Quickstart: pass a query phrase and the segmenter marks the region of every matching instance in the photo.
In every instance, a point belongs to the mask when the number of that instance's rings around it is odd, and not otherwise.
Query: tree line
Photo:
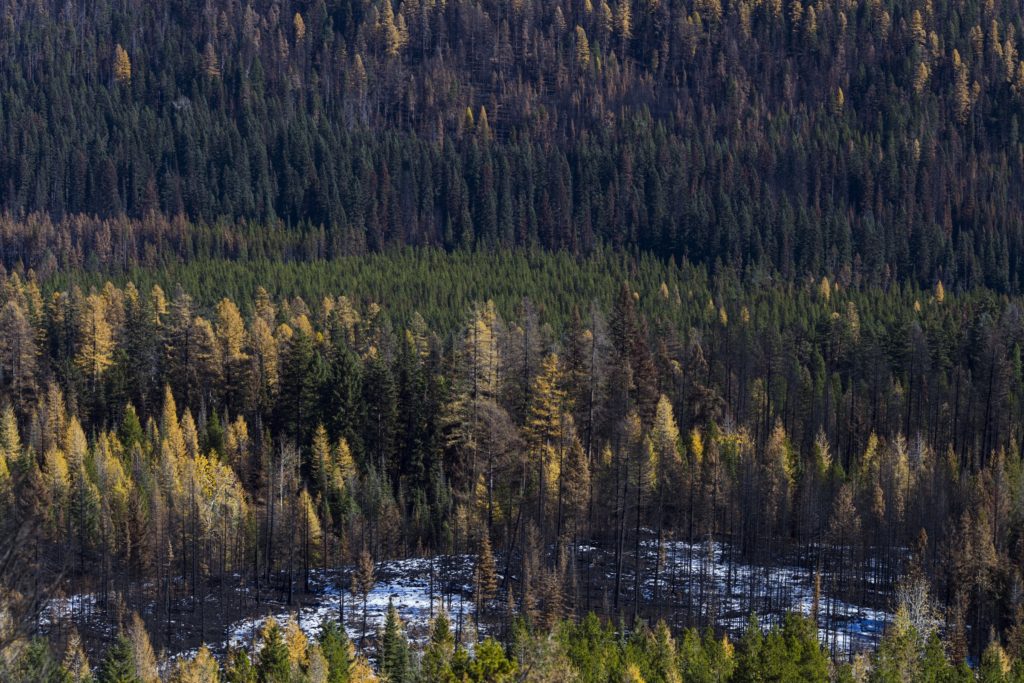
[[[429,637],[421,647],[407,641],[400,618],[391,606],[376,649],[376,672],[334,621],[324,621],[316,638],[307,637],[292,618],[283,627],[271,618],[262,626],[254,656],[245,648],[232,650],[219,662],[204,645],[195,654],[172,663],[158,661],[138,614],[92,668],[77,638],[70,641],[61,661],[41,639],[24,644],[3,672],[11,683],[244,683],[453,683],[572,682],[615,683],[673,683],[686,680],[701,683],[754,683],[771,679],[812,683],[889,683],[936,681],[947,683],[1016,683],[1024,676],[1019,637],[1009,650],[992,641],[973,668],[951,661],[936,630],[920,631],[907,606],[901,607],[891,628],[874,651],[860,654],[854,661],[836,665],[818,641],[812,618],[789,614],[780,625],[765,630],[754,617],[736,642],[709,629],[688,628],[676,638],[664,621],[625,634],[591,614],[577,622],[568,620],[555,623],[550,634],[537,632],[520,619],[505,645],[490,637],[475,645],[472,651],[454,637],[448,617],[443,611],[431,622]]]

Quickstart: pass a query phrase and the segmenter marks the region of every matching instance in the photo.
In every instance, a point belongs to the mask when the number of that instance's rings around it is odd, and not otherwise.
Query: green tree
[[[905,605],[901,605],[887,631],[872,658],[873,665],[871,675],[871,683],[900,683],[917,679],[920,673],[922,646],[921,638],[911,622],[909,613]]]
[[[291,677],[291,666],[288,647],[284,640],[280,627],[274,617],[268,618],[261,631],[262,647],[259,652],[256,667],[259,683],[290,683]]]
[[[431,624],[429,640],[424,648],[420,670],[420,683],[454,683],[456,680],[452,665],[452,661],[455,651],[455,642],[450,626],[450,622],[446,613],[442,610],[434,619]]]
[[[351,644],[344,628],[334,621],[325,620],[322,625],[319,640],[320,647],[327,662],[329,672],[328,679],[329,683],[348,683],[349,677],[349,671],[352,664]]]
[[[412,673],[409,648],[401,620],[390,598],[381,639],[380,654],[380,672],[391,683],[412,683]]]
[[[34,639],[25,646],[12,662],[0,662],[0,678],[8,683],[74,683],[71,674],[55,660],[47,642],[41,639]]]
[[[494,638],[487,638],[476,647],[473,659],[469,665],[467,673],[469,679],[475,683],[506,683],[514,680],[517,669],[516,664],[508,658],[504,649]]]
[[[108,649],[97,674],[97,683],[143,683],[142,679],[137,675],[134,655],[131,642],[124,634],[120,634]]]
[[[227,664],[225,668],[225,679],[226,683],[258,683],[258,672],[256,667],[252,663],[247,653],[244,649],[232,649],[227,656]]]

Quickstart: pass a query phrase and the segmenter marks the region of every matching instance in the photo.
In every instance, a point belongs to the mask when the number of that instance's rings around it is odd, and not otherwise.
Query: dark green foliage
[[[258,679],[258,674],[257,669],[252,663],[247,652],[243,649],[235,649],[230,652],[228,657],[224,676],[226,683],[257,683]]]
[[[125,410],[120,427],[118,431],[118,436],[124,446],[130,448],[136,445],[142,445],[145,439],[145,435],[137,413],[133,405],[128,404]]]
[[[694,629],[687,629],[682,635],[679,644],[679,666],[681,675],[687,680],[696,683],[711,683],[715,680],[710,661],[700,639],[698,632]]]
[[[319,642],[329,668],[329,683],[346,683],[349,679],[349,670],[351,665],[350,642],[344,629],[334,621],[325,621],[322,625]]]
[[[564,623],[557,634],[570,660],[580,673],[583,680],[613,680],[620,676],[623,668],[621,655],[615,646],[617,641],[615,632],[610,622],[602,622],[595,614],[590,613],[577,624],[570,622]]]
[[[494,638],[487,638],[476,646],[473,659],[467,668],[466,675],[471,682],[478,683],[506,683],[513,680],[516,672],[516,666],[508,657],[503,647]]]
[[[257,671],[259,683],[289,683],[291,675],[291,668],[287,646],[284,641],[280,627],[275,623],[264,628],[262,646],[257,657]]]
[[[107,650],[102,663],[96,675],[97,683],[142,683],[135,672],[136,670],[131,643],[123,634],[118,636],[113,643]]]
[[[409,647],[404,630],[393,603],[389,601],[383,633],[381,635],[379,658],[381,674],[387,677],[388,683],[409,683],[413,680],[411,667]]]
[[[435,618],[431,626],[430,637],[424,649],[420,665],[419,680],[423,683],[455,683],[456,677],[453,668],[453,660],[455,653],[455,640],[450,628],[450,623],[446,613],[442,611]]]
[[[4,466],[38,484],[7,491],[40,528],[38,561],[45,569],[73,560],[69,591],[93,578],[146,582],[159,574],[187,590],[253,590],[258,567],[261,591],[294,590],[296,574],[351,565],[355,542],[382,558],[467,552],[485,532],[494,544],[500,588],[480,621],[502,621],[502,636],[516,615],[503,613],[510,587],[514,610],[537,626],[573,609],[626,615],[640,676],[664,678],[664,651],[634,626],[677,613],[675,624],[711,625],[713,587],[701,576],[672,592],[678,567],[659,562],[657,590],[643,550],[689,540],[728,561],[800,564],[837,599],[880,601],[909,567],[903,547],[925,551],[913,568],[941,600],[954,600],[944,586],[966,586],[957,656],[980,658],[988,628],[1008,638],[1021,532],[1019,439],[1024,395],[1019,358],[1024,336],[1019,299],[979,291],[771,282],[604,252],[581,262],[560,254],[406,252],[319,264],[280,264],[265,272],[292,274],[275,283],[287,296],[239,300],[236,388],[223,392],[216,288],[231,289],[232,264],[206,262],[156,274],[138,286],[42,291],[16,273],[6,276],[0,294],[8,318],[34,321],[0,329],[0,384],[37,398],[14,407],[2,426],[14,439]],[[814,678],[820,663],[791,623],[736,675],[756,677],[761,669]],[[87,379],[78,363],[85,297],[102,303],[115,352],[106,374]],[[137,388],[150,407],[140,408],[116,388],[134,360],[125,352],[138,311],[148,311],[153,365]],[[720,642],[683,631],[674,632],[690,677],[723,676],[728,667],[695,651]],[[215,483],[190,487],[188,461],[215,451]],[[169,385],[186,438],[176,441],[159,399]],[[748,603],[777,619],[780,606],[764,585],[754,585]],[[169,272],[189,275],[169,303],[152,286]],[[610,572],[597,571],[572,544],[589,545],[614,562]],[[622,661],[585,661],[598,677],[627,674]],[[503,297],[493,307],[466,299],[490,288]],[[31,345],[31,364],[11,365],[11,349]],[[323,434],[315,468],[310,459],[314,432]],[[824,608],[817,615],[826,634],[836,617]],[[239,275],[242,289],[258,290],[252,273]],[[155,631],[158,650],[171,644],[164,629]],[[101,283],[100,275],[79,272],[75,281]],[[954,558],[948,549],[964,546],[975,550]],[[587,316],[572,316],[591,297]]]
[[[388,28],[360,3],[213,3],[205,14],[167,0],[140,7],[110,6],[82,18],[49,1],[44,12],[22,11],[20,2],[5,19],[0,91],[6,93],[0,121],[7,142],[0,164],[0,208],[12,215],[185,216],[224,224],[216,229],[185,232],[168,225],[159,238],[190,257],[203,249],[250,257],[280,255],[319,259],[404,244],[483,247],[533,245],[585,254],[598,243],[796,278],[846,271],[870,283],[887,284],[893,277],[1020,290],[1024,239],[1021,198],[1009,189],[1021,184],[1020,140],[1022,11],[1018,3],[937,2],[925,10],[909,0],[897,0],[869,12],[833,4],[804,8],[668,2],[633,8],[630,32],[607,20],[599,2],[589,11],[558,1],[528,12],[490,1],[478,13],[465,5],[396,5]],[[3,264],[50,268],[76,260],[89,267],[123,258],[126,248],[157,264],[166,258],[99,230],[89,235],[76,217],[54,241],[45,230],[33,232],[33,252],[7,246]],[[114,78],[115,50],[123,49],[131,64],[131,79]],[[271,239],[255,239],[247,219],[275,224]],[[588,37],[591,58],[581,65],[576,28]],[[292,22],[297,11],[308,29],[301,39]]]
[[[47,642],[41,639],[37,639],[29,643],[13,662],[0,662],[0,679],[8,683],[73,683],[70,675],[55,659]]]

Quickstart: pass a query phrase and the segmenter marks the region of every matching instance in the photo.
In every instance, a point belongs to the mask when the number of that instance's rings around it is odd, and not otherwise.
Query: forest
[[[475,270],[530,271],[509,289],[522,297],[505,313],[491,300],[438,302],[463,310],[452,330],[361,297],[274,298],[258,286],[253,300],[197,304],[185,287],[204,288],[201,263],[168,295],[159,283],[55,288],[11,272],[0,287],[0,388],[7,399],[0,425],[0,476],[6,535],[16,541],[4,553],[9,645],[41,637],[96,652],[122,628],[145,634],[150,649],[171,653],[229,640],[232,624],[247,615],[304,609],[324,581],[342,588],[336,619],[378,668],[384,639],[367,626],[367,599],[388,560],[463,556],[471,566],[454,583],[439,576],[457,570],[430,562],[430,625],[448,609],[471,668],[470,644],[485,635],[514,669],[537,657],[569,667],[584,680],[617,680],[635,665],[641,680],[657,680],[645,658],[653,640],[708,648],[728,637],[791,640],[807,630],[828,677],[882,656],[888,640],[856,642],[847,635],[850,603],[886,613],[886,640],[903,609],[916,636],[891,647],[937,648],[950,672],[997,652],[1011,672],[1023,633],[1024,464],[1021,459],[1024,316],[1018,300],[984,290],[846,288],[829,281],[748,287],[739,279],[646,259],[623,269],[644,291],[619,280],[614,268],[540,253],[523,269],[521,254],[369,256],[372,274],[388,259],[407,272],[423,259],[437,281],[487,279]],[[604,634],[617,673],[588,674],[572,643],[583,622]],[[789,616],[794,589],[768,569],[791,565],[813,588],[808,617]],[[531,302],[530,293],[552,290],[572,307],[564,319]],[[726,569],[724,590],[709,561],[693,576],[679,573],[709,553]],[[44,603],[55,595],[91,596],[60,615]],[[312,290],[324,285],[306,269],[295,275]],[[411,303],[432,301],[408,286]],[[429,648],[409,662],[425,667]]]
[[[377,0],[158,0],[6,0],[0,20],[0,209],[14,221],[71,220],[82,214],[104,218],[165,216],[201,223],[255,224],[277,235],[287,230],[306,252],[328,257],[410,244],[446,248],[538,246],[585,255],[602,244],[742,271],[761,268],[789,279],[840,275],[878,287],[897,281],[1020,292],[1024,286],[1024,144],[1020,131],[1024,86],[1022,7],[1012,0]],[[4,238],[1,251],[8,267],[26,245]],[[223,234],[224,248],[238,248],[234,227]],[[119,246],[100,239],[97,257]],[[27,242],[45,235],[32,227]]]
[[[679,683],[1024,681],[1024,138],[1024,5],[1008,0],[5,0],[0,3],[0,682],[279,683],[549,681]]]

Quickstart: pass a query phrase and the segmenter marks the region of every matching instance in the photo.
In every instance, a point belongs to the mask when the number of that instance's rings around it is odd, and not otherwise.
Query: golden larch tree
[[[112,354],[114,347],[112,330],[105,316],[105,299],[99,295],[91,294],[86,299],[83,305],[78,327],[79,339],[79,348],[74,362],[89,380],[95,385],[104,373],[113,363]]]
[[[132,76],[132,68],[129,56],[125,49],[119,44],[115,45],[114,60],[114,74],[115,80],[119,83],[129,83]]]

